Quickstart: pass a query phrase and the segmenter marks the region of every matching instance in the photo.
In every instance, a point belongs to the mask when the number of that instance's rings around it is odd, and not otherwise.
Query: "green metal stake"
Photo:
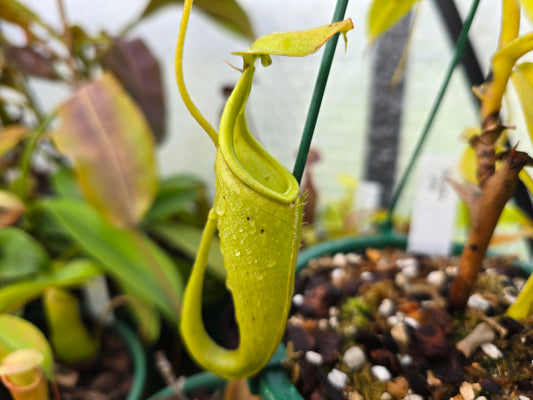
[[[315,128],[320,108],[334,55],[339,35],[337,34],[327,42],[325,48],[314,89],[310,105],[308,111],[293,172],[295,178],[300,184],[302,177]],[[338,22],[343,20],[347,6],[349,0],[338,0],[333,14],[332,23]]]
[[[465,21],[456,45],[453,59],[451,61],[446,75],[430,113],[418,142],[407,166],[399,182],[391,202],[387,218],[389,227],[391,225],[393,212],[408,178],[421,151],[423,145],[428,135],[444,96],[454,71],[462,56],[467,40],[469,31],[478,7],[480,0],[474,0],[468,15]]]

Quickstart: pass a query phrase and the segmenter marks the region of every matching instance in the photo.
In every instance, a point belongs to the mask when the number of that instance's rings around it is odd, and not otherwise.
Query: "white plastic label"
[[[457,160],[446,156],[424,155],[419,161],[418,176],[408,239],[408,251],[430,255],[447,255],[451,252],[456,213],[457,197],[452,187],[446,180],[452,173]]]

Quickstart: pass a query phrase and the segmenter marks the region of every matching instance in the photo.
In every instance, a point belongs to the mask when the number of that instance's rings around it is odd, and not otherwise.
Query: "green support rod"
[[[293,174],[299,184],[301,181],[316,124],[331,66],[338,40],[338,34],[326,44],[314,89],[310,105],[308,111],[293,172]],[[338,0],[333,14],[332,23],[343,21],[348,3],[348,0]]]
[[[451,61],[447,73],[439,91],[430,113],[426,122],[424,128],[407,166],[398,184],[393,196],[389,210],[388,218],[389,222],[392,220],[392,215],[407,180],[411,173],[415,163],[419,156],[423,145],[426,140],[437,113],[445,94],[454,71],[462,56],[468,38],[468,34],[478,7],[480,0],[474,0],[468,15],[465,21],[456,45],[453,59]]]

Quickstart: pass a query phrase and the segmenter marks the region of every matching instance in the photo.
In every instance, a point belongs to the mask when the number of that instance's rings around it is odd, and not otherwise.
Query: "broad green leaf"
[[[197,209],[200,208],[206,208],[207,204],[206,195],[206,188],[202,181],[193,176],[183,175],[178,175],[165,178],[161,181],[157,195],[151,208],[147,213],[145,217],[145,222],[150,221],[160,221],[179,214],[182,218],[184,213],[195,214],[202,218],[202,225],[207,215],[207,210]]]
[[[167,222],[152,224],[150,227],[150,231],[159,238],[185,254],[193,261],[196,257],[201,240],[202,233],[202,229],[194,226],[186,224]],[[220,249],[220,242],[216,236],[212,240],[209,254],[207,260],[207,271],[215,278],[220,281],[224,281],[226,277],[226,273],[224,265],[224,261]]]
[[[28,130],[24,127],[19,125],[12,125],[0,131],[0,157],[1,157],[18,145],[22,140],[26,138],[28,134]]]
[[[7,314],[0,314],[0,361],[8,354],[16,350],[30,348],[37,350],[43,355],[44,359],[42,366],[44,373],[48,379],[53,379],[53,356],[51,348],[43,333],[39,329],[29,322],[19,317]]]
[[[264,64],[263,58],[272,55],[300,57],[306,56],[315,52],[335,34],[342,33],[346,42],[346,33],[354,27],[351,18],[347,20],[302,31],[285,32],[268,34],[256,40],[247,51],[241,52],[235,52],[231,54],[241,55],[246,59],[253,56],[261,56]]]
[[[25,211],[26,207],[20,198],[13,192],[4,190],[0,190],[0,228],[8,226],[15,224]]]
[[[193,8],[204,12],[216,22],[220,24],[234,32],[251,40],[255,38],[250,20],[245,12],[235,0],[195,0]],[[165,6],[183,4],[184,0],[151,0],[141,16],[141,18],[147,17]]]
[[[162,313],[169,321],[177,323],[181,297],[183,290],[183,282],[181,276],[170,259],[159,247],[140,232],[132,229],[124,229],[118,228],[110,223],[100,214],[84,202],[70,199],[49,199],[41,202],[42,207],[53,215],[61,224],[65,230],[84,250],[88,254],[101,263],[104,271],[128,289],[132,294],[148,304],[155,304]]]
[[[60,151],[72,158],[78,179],[87,200],[118,226],[136,226],[150,206],[157,190],[157,179],[153,137],[143,114],[112,75],[106,73],[102,78],[79,89],[71,100],[61,106],[59,112],[61,124],[52,136]]]
[[[84,283],[89,279],[102,273],[101,267],[92,260],[84,259],[77,259],[69,262],[51,274],[43,275],[33,279],[23,280],[12,283],[4,287],[0,288],[0,313],[7,312],[12,312],[23,306],[28,302],[41,296],[45,289],[51,286],[60,287],[76,287]]]
[[[102,65],[113,73],[120,81],[128,93],[142,110],[151,128],[157,142],[162,142],[166,128],[166,114],[163,87],[159,63],[142,39],[128,40],[124,38],[117,38],[101,59]]]
[[[50,178],[50,183],[55,194],[61,197],[74,198],[82,198],[83,196],[77,183],[75,175],[73,171],[69,168],[65,167],[60,167]]]
[[[7,227],[0,229],[0,281],[15,279],[37,274],[46,270],[49,265],[50,261],[49,257],[42,245],[22,229],[15,227]]]
[[[384,33],[408,13],[417,1],[418,0],[372,0],[367,17],[367,32],[368,40],[372,42]]]
[[[511,75],[512,81],[520,102],[530,139],[533,143],[533,63],[529,62],[525,62],[517,66]]]

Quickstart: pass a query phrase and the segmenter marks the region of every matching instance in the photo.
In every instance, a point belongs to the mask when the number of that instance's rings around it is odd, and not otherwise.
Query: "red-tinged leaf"
[[[18,125],[11,125],[0,131],[0,157],[1,157],[10,151],[22,141],[28,134],[28,130],[22,126]]]
[[[49,79],[56,79],[57,76],[53,67],[53,58],[49,55],[43,54],[30,46],[20,47],[4,45],[3,48],[4,55],[7,63],[15,67],[24,74]]]
[[[235,0],[195,0],[193,8],[203,11],[217,22],[234,32],[251,40],[255,39],[252,26],[246,13]],[[154,13],[165,6],[183,4],[184,0],[151,0],[141,16],[143,18]]]
[[[153,137],[149,127],[141,111],[111,74],[105,74],[99,80],[84,86],[76,92],[73,98],[59,108],[60,125],[53,135],[54,140],[59,150],[73,159],[76,175],[87,200],[104,214],[117,226],[133,226],[137,224],[151,205],[157,189],[157,179]]]
[[[133,99],[139,105],[148,121],[158,143],[163,139],[165,132],[166,113],[164,101],[164,94],[159,63],[142,40],[138,39],[133,40],[129,40],[122,38],[117,38],[114,42],[112,47],[105,53],[101,60],[103,66],[113,72],[116,77],[120,80],[126,90]]]

